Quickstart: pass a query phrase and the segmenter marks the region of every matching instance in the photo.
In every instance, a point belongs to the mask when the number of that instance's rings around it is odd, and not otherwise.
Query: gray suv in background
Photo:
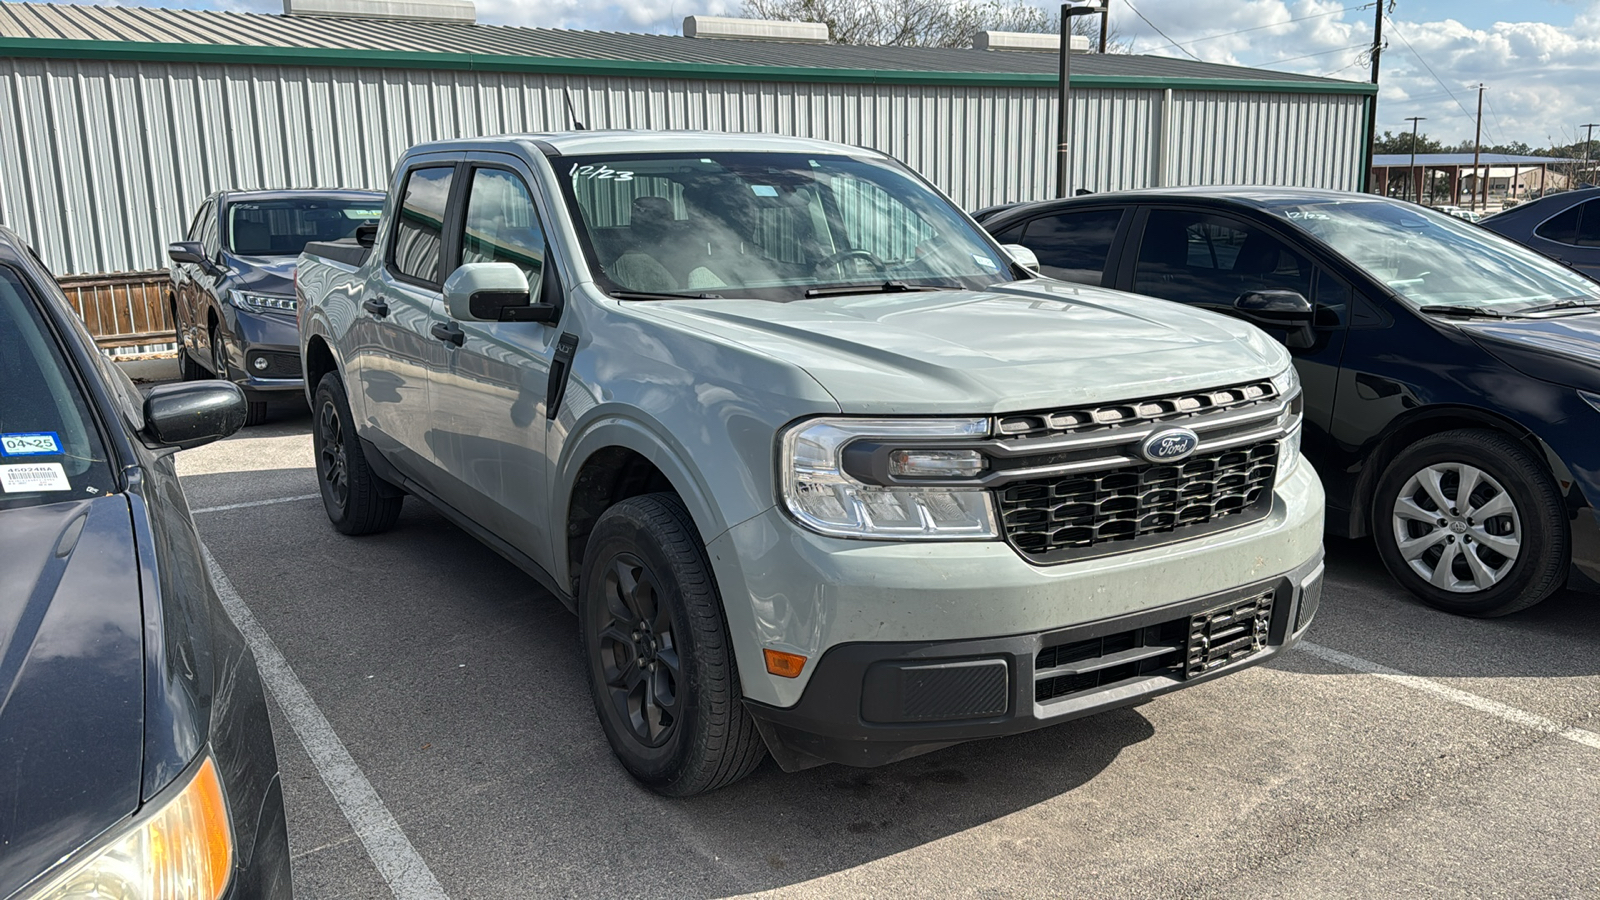
[[[296,259],[308,241],[349,238],[359,226],[376,224],[384,197],[380,192],[341,190],[222,191],[207,198],[197,212],[183,241],[170,244],[171,286],[168,299],[175,324],[181,374],[186,381],[210,376],[234,382],[245,390],[248,403],[247,425],[264,422],[269,398],[298,396],[301,390],[293,280]]]
[[[1289,648],[1311,623],[1321,591],[1323,489],[1299,451],[1303,397],[1286,348],[1247,323],[1181,305],[1036,277],[914,173],[877,151],[793,138],[693,133],[584,132],[421,144],[398,161],[380,227],[354,240],[309,244],[299,263],[300,334],[323,500],[334,527],[353,536],[390,528],[407,494],[424,500],[528,573],[578,614],[592,702],[615,755],[638,780],[669,796],[715,789],[747,775],[769,751],[787,771],[825,762],[875,766],[962,741],[1053,725],[1238,671]]]

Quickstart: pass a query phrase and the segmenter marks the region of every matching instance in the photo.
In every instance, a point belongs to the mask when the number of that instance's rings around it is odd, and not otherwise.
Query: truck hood
[[[139,804],[143,755],[143,655],[141,598],[129,506],[121,494],[0,511],[0,669],[0,793],[0,897],[8,896],[42,871],[136,810]]]
[[[1212,387],[1276,375],[1290,363],[1286,349],[1244,322],[1170,302],[1043,279],[1002,285],[989,290],[857,295],[786,302],[728,299],[635,303],[637,311],[735,342],[802,367],[834,396],[844,412],[863,414],[928,414],[1008,412],[1126,399]]]
[[[1504,363],[1531,377],[1600,394],[1600,311],[1580,313],[1563,313],[1555,316],[1486,321],[1478,320],[1455,322],[1456,326],[1473,338],[1483,349]]]

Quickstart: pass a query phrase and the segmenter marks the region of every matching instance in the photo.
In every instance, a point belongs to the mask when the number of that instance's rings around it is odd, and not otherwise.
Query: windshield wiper
[[[908,292],[925,292],[949,290],[951,288],[927,285],[913,285],[897,281],[890,280],[877,284],[840,285],[807,289],[805,296],[809,298],[861,294]]]
[[[1503,319],[1506,315],[1496,310],[1488,308],[1459,305],[1426,305],[1418,307],[1421,312],[1434,314]]]
[[[726,299],[722,295],[706,293],[682,293],[617,290],[608,292],[610,296],[620,299],[639,300],[711,299]]]
[[[1583,309],[1591,307],[1594,302],[1576,299],[1563,299],[1517,310],[1519,314],[1533,313],[1569,309]]]

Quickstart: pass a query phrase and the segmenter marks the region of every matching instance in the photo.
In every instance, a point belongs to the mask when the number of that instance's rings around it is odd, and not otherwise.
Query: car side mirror
[[[1286,290],[1258,290],[1244,293],[1234,301],[1233,308],[1240,317],[1258,326],[1275,331],[1285,331],[1283,341],[1289,348],[1302,349],[1311,347],[1315,339],[1313,328],[1316,313],[1310,301],[1298,292]]]
[[[139,434],[146,444],[154,449],[189,449],[232,435],[244,426],[247,406],[243,391],[232,382],[208,380],[159,385],[153,388],[144,400],[144,426]]]
[[[357,244],[362,247],[369,249],[373,247],[376,241],[378,230],[378,224],[364,224],[356,227],[354,231],[354,237]]]
[[[1003,244],[1002,249],[1008,253],[1014,262],[1036,275],[1040,274],[1040,262],[1034,252],[1027,247],[1019,244]]]
[[[182,241],[169,244],[167,253],[170,260],[177,263],[197,265],[208,274],[216,275],[220,270],[213,261],[207,258],[202,243],[191,241]]]
[[[450,275],[443,287],[443,296],[447,311],[451,318],[461,321],[518,322],[554,322],[559,311],[554,305],[535,302],[534,292],[530,292],[530,280],[517,265],[502,262],[464,263]],[[542,284],[542,277],[534,284]]]

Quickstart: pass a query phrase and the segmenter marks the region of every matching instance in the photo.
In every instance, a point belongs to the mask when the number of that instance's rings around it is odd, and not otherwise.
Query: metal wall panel
[[[201,199],[219,188],[384,187],[392,161],[408,146],[426,140],[569,128],[566,96],[588,128],[640,128],[783,133],[875,147],[904,161],[966,208],[1053,196],[1055,92],[1036,88],[790,83],[564,76],[511,73],[3,58],[0,72],[0,221],[22,233],[59,274],[119,272],[163,267],[165,243],[180,239]],[[1172,184],[1233,183],[1293,184],[1353,189],[1359,182],[1362,99],[1346,96],[1175,92],[1171,110],[1161,90],[1089,90],[1074,92],[1076,185],[1099,191],[1159,184],[1163,157]],[[1160,152],[1163,121],[1170,124],[1170,146]]]

